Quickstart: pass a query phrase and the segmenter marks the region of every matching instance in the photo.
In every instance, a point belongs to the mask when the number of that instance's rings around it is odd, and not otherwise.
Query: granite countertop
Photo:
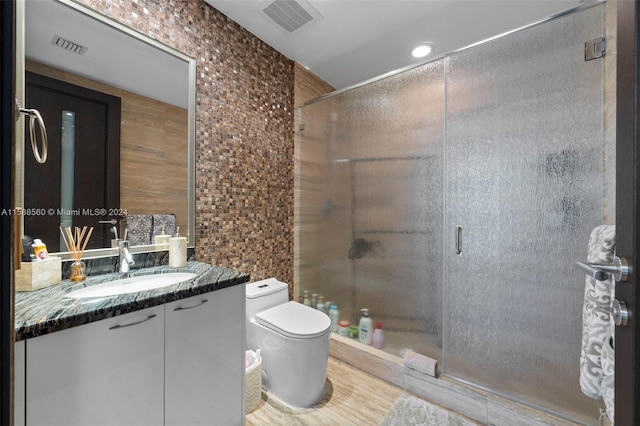
[[[64,297],[67,293],[78,289],[121,278],[121,274],[108,274],[91,276],[81,283],[73,283],[67,280],[53,286],[31,292],[15,292],[15,319],[16,341],[27,339],[72,327],[197,295],[249,282],[249,275],[228,269],[190,260],[184,268],[171,268],[165,265],[132,271],[131,276],[168,273],[173,272],[190,272],[198,274],[195,278],[179,283],[156,289],[101,298],[75,299]]]

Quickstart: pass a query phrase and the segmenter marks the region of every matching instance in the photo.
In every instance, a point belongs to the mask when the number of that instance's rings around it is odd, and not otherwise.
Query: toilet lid
[[[327,332],[331,325],[329,317],[322,312],[294,301],[291,301],[257,313],[255,317],[256,322],[276,332],[288,337],[308,339],[323,335]]]

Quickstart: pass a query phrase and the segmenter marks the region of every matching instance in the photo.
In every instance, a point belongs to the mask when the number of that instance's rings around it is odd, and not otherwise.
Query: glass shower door
[[[585,413],[597,413],[597,403],[581,394],[579,387],[579,366],[584,275],[574,269],[575,260],[584,258],[590,230],[603,222],[603,153],[602,60],[584,61],[584,42],[602,36],[603,8],[599,6],[540,25],[450,56],[448,60],[447,77],[445,259],[444,370],[448,376],[588,422],[594,420]]]

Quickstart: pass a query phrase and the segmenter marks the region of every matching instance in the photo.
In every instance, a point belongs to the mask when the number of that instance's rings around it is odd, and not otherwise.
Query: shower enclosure
[[[578,421],[593,422],[599,405],[580,393],[579,366],[584,276],[573,267],[576,260],[585,258],[590,229],[603,223],[603,60],[585,60],[585,42],[603,36],[603,9],[601,5],[550,20],[371,83],[325,97],[301,107],[300,118],[303,126],[298,143],[297,207],[296,230],[299,252],[297,283],[300,290],[318,294],[338,305],[342,318],[357,324],[361,308],[369,308],[374,322],[382,322],[386,340],[385,351],[400,356],[409,348],[440,361],[441,374]]]

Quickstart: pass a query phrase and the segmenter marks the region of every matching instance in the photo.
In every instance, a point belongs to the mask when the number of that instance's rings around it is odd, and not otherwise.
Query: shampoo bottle
[[[360,310],[364,313],[360,320],[359,325],[359,338],[360,342],[368,345],[372,345],[372,337],[373,332],[372,328],[372,321],[369,315],[368,308],[364,308]]]

